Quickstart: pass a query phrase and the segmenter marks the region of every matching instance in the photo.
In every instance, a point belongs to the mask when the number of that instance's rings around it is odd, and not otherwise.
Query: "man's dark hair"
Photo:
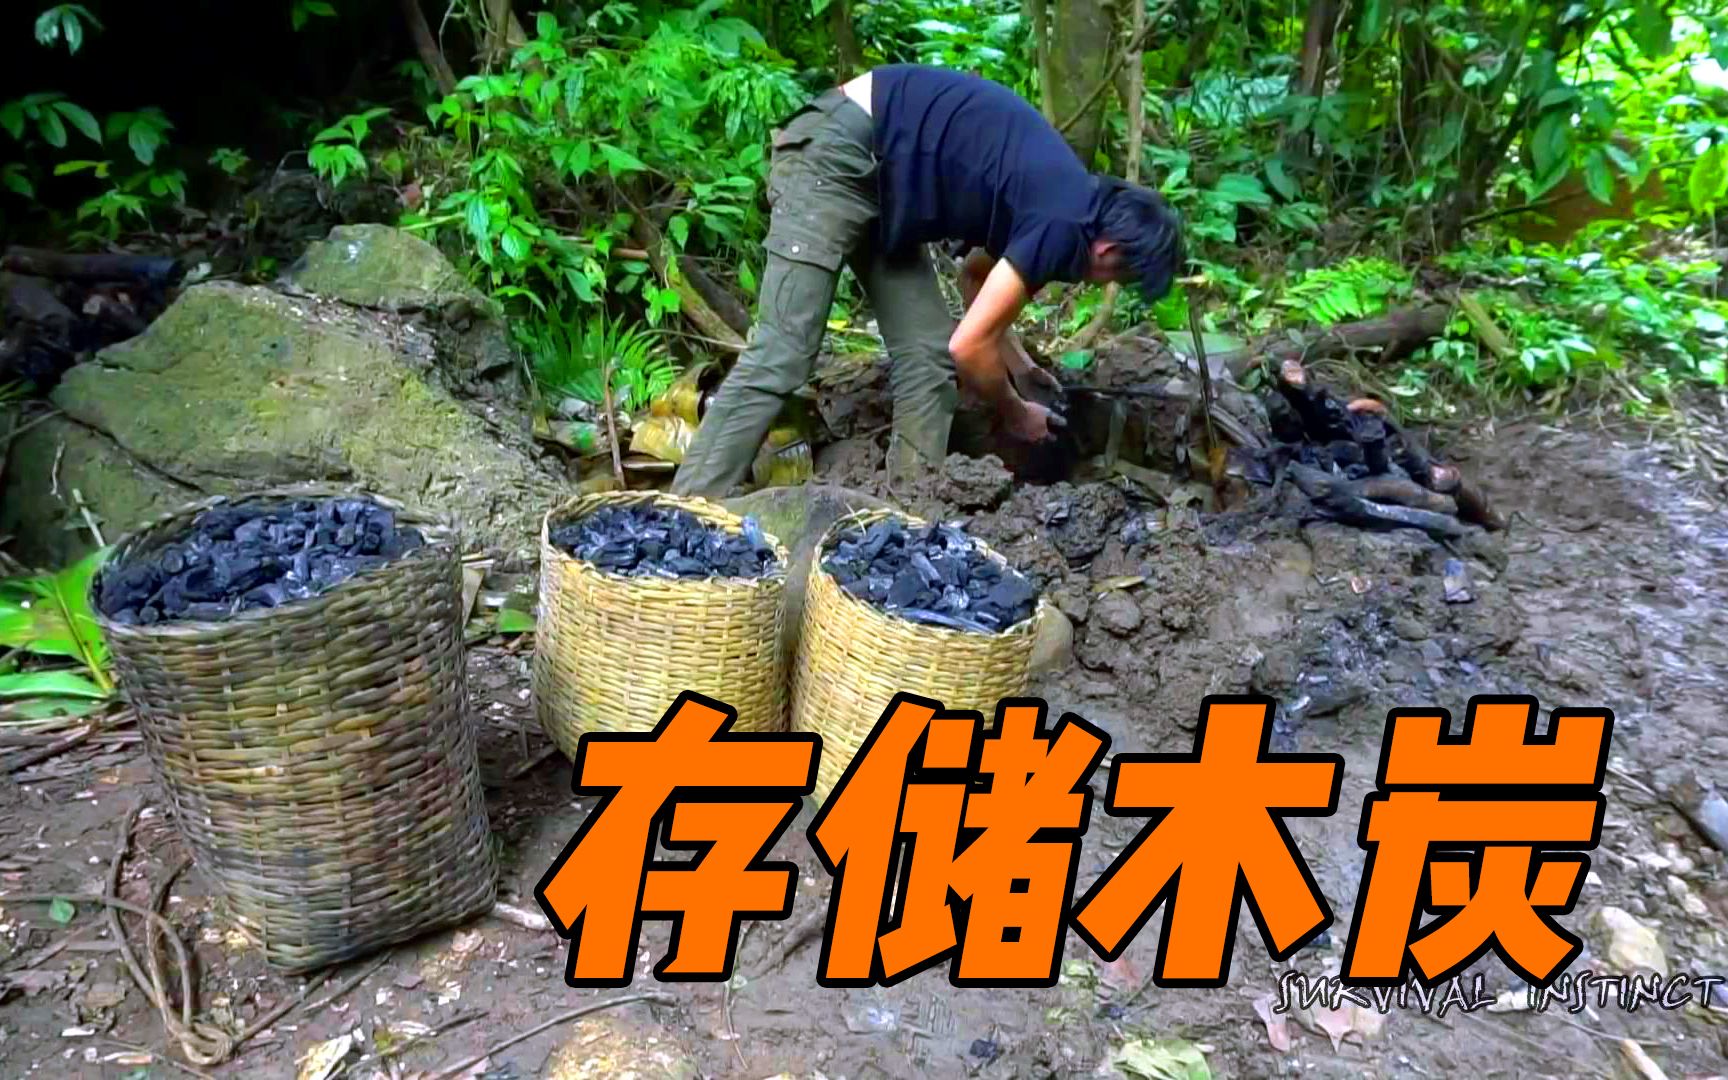
[[[1140,286],[1147,300],[1156,301],[1168,293],[1184,259],[1184,247],[1180,220],[1162,196],[1150,189],[1111,177],[1100,177],[1103,194],[1099,217],[1100,238],[1119,244],[1125,261],[1140,280]]]

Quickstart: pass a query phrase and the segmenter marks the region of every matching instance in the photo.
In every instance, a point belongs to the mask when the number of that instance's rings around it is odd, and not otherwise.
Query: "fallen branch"
[[[489,914],[493,917],[531,931],[551,932],[553,928],[549,920],[541,913],[514,906],[503,902],[495,902]]]
[[[1397,309],[1376,318],[1334,326],[1299,344],[1281,339],[1218,355],[1215,359],[1224,364],[1233,378],[1239,378],[1261,362],[1268,361],[1275,367],[1289,360],[1301,363],[1338,356],[1354,350],[1380,349],[1380,363],[1394,362],[1443,333],[1452,311],[1448,305],[1434,304]]]
[[[677,1000],[671,995],[656,990],[622,995],[593,1003],[555,1016],[543,1023],[493,1045],[482,1052],[462,1061],[438,1074],[435,1080],[452,1080],[486,1059],[556,1026],[593,1013],[637,1002],[646,1002],[660,1004],[673,1004]]]
[[[680,296],[680,312],[705,336],[731,351],[740,352],[746,347],[743,337],[717,313],[682,269],[682,264],[670,266],[664,254],[664,237],[645,212],[632,204],[632,235],[642,247],[657,277]]]
[[[184,275],[184,268],[175,258],[167,257],[101,253],[81,254],[12,246],[0,258],[0,269],[38,277],[87,283],[143,281],[158,287],[172,285]]]

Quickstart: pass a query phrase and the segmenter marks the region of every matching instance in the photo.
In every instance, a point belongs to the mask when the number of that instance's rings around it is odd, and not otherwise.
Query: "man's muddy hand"
[[[1054,432],[1066,426],[1065,418],[1053,410],[1034,402],[1021,401],[1017,406],[1013,407],[1005,417],[1005,428],[1013,437],[1029,443],[1040,443],[1052,437]]]
[[[1017,390],[1022,397],[1030,400],[1043,399],[1054,400],[1060,398],[1062,391],[1062,385],[1057,377],[1047,369],[1028,359],[1021,363],[1014,364],[1011,373]]]

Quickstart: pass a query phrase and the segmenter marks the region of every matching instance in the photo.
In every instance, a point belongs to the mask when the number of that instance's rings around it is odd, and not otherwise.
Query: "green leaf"
[[[1082,370],[1090,364],[1094,356],[1090,349],[1079,349],[1070,351],[1062,355],[1058,362],[1065,368],[1071,370]]]
[[[466,216],[466,227],[473,241],[485,251],[490,251],[490,212],[483,197],[477,194],[468,201]]]
[[[69,670],[33,671],[0,676],[0,698],[48,697],[53,696],[79,697],[100,700],[107,698],[109,693],[84,676]]]
[[[1606,205],[1613,202],[1614,182],[1606,154],[1598,147],[1592,149],[1586,157],[1584,165],[1584,177],[1587,190],[1598,201]]]
[[[1706,308],[1699,307],[1692,310],[1692,318],[1695,326],[1700,330],[1709,334],[1722,334],[1728,331],[1728,320],[1724,316]]]
[[[69,101],[54,102],[53,108],[61,114],[89,139],[100,144],[102,140],[100,128],[94,116],[83,108]]]
[[[76,906],[66,899],[57,897],[50,903],[48,913],[51,920],[60,925],[69,924],[76,916]]]
[[[1534,171],[1539,176],[1549,176],[1568,161],[1571,144],[1570,112],[1563,110],[1557,110],[1544,114],[1533,135],[1532,148]]]
[[[813,17],[821,16],[828,8],[831,4],[833,0],[812,0],[811,5],[811,13]]]
[[[508,607],[500,607],[496,621],[497,633],[514,634],[534,632],[537,625],[535,617],[530,613]]]
[[[57,149],[65,147],[67,140],[67,134],[65,126],[57,112],[50,109],[41,113],[38,122],[39,129],[48,144]]]
[[[153,164],[155,153],[164,141],[159,131],[147,123],[140,121],[132,124],[127,131],[128,143],[136,158],[145,166]]]
[[[1672,16],[1666,11],[1666,0],[1639,0],[1633,16],[1632,34],[1637,44],[1646,57],[1653,60],[1667,56],[1673,50],[1672,31]]]
[[[689,221],[685,215],[679,215],[672,218],[668,223],[668,230],[672,238],[681,250],[688,245]]]
[[[1384,31],[1392,12],[1393,0],[1365,0],[1358,25],[1358,44],[1365,47],[1376,43]]]
[[[1295,183],[1288,174],[1280,157],[1274,157],[1267,160],[1265,171],[1268,180],[1275,191],[1286,200],[1294,200],[1299,196],[1299,191]]]
[[[1136,1040],[1125,1044],[1112,1056],[1111,1065],[1120,1071],[1145,1080],[1211,1080],[1212,1075],[1205,1057],[1195,1045],[1181,1039],[1164,1039]]]
[[[1456,150],[1462,139],[1463,127],[1463,119],[1461,115],[1455,114],[1446,119],[1438,128],[1432,129],[1430,135],[1424,140],[1423,161],[1428,164],[1436,164],[1450,157]]]
[[[9,168],[0,172],[0,182],[13,192],[27,199],[34,199],[35,193],[33,185],[27,177],[17,170]]]
[[[602,141],[598,146],[602,156],[605,160],[610,173],[615,176],[623,175],[634,172],[647,171],[648,166],[635,156],[627,151]]]
[[[1220,177],[1213,190],[1216,195],[1232,203],[1256,206],[1269,206],[1272,201],[1270,195],[1257,177],[1243,173],[1227,173]]]
[[[1538,112],[1544,112],[1557,105],[1574,100],[1579,96],[1577,90],[1569,86],[1562,86],[1547,91],[1538,101]]]
[[[1688,192],[1690,204],[1695,213],[1703,214],[1713,208],[1728,188],[1728,144],[1716,144],[1701,155],[1694,165],[1688,181]]]
[[[1615,166],[1628,178],[1636,178],[1641,170],[1637,161],[1618,146],[1610,143],[1604,145],[1603,149]]]

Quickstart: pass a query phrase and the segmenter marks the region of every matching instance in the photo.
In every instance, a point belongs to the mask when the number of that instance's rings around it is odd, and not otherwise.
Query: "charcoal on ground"
[[[398,525],[393,511],[364,498],[254,502],[213,508],[196,516],[186,534],[141,556],[104,568],[96,601],[104,615],[121,624],[152,624],[187,620],[222,621],[249,609],[273,608],[322,594],[356,575],[384,565],[426,544],[419,530]]]
[[[548,536],[552,544],[569,555],[607,571],[630,577],[656,577],[676,579],[750,579],[763,577],[774,569],[780,560],[754,518],[745,518],[740,532],[734,534],[706,522],[678,506],[609,506],[554,528]]]
[[[1030,617],[1036,609],[1037,591],[1028,578],[988,557],[980,543],[957,525],[946,523],[914,528],[894,519],[885,519],[866,528],[855,527],[838,535],[822,566],[850,594],[886,612],[914,621],[981,633],[1000,633]]]

